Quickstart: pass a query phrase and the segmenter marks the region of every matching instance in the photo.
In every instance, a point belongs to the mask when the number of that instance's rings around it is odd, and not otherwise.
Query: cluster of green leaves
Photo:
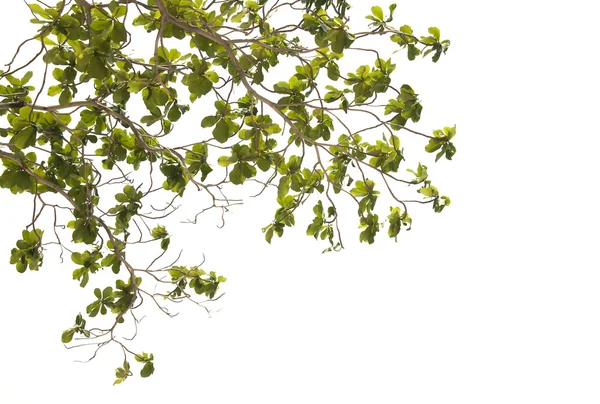
[[[199,172],[201,172],[201,176],[200,180],[203,181],[205,180],[209,173],[213,171],[211,165],[207,163],[208,151],[208,146],[203,143],[197,143],[192,146],[192,150],[186,152],[186,158],[185,162],[188,166],[188,171],[193,177]]]
[[[350,47],[355,40],[354,35],[350,33],[343,19],[339,17],[330,17],[326,10],[320,9],[315,12],[304,14],[301,27],[311,33],[314,37],[315,43],[321,47],[330,47],[331,51],[337,54],[342,54],[344,50]]]
[[[386,28],[386,23],[389,23],[393,21],[393,16],[394,12],[398,5],[394,3],[389,6],[389,16],[385,18],[383,10],[380,6],[375,6],[371,7],[372,15],[367,15],[365,18],[374,22],[369,25],[376,28],[377,32],[384,32]]]
[[[151,376],[154,372],[154,355],[143,352],[139,354],[134,355],[135,360],[139,363],[144,364],[140,371],[140,376],[144,378]],[[113,384],[114,385],[120,384],[125,381],[128,377],[132,375],[129,362],[125,360],[122,366],[116,369],[115,373],[116,379]]]
[[[456,148],[450,140],[456,135],[456,127],[445,127],[441,130],[435,130],[433,133],[434,137],[430,139],[428,144],[426,146],[425,150],[430,153],[440,150],[435,157],[437,162],[443,155],[446,159],[451,160],[456,152]]]
[[[387,12],[375,5],[368,16],[371,32],[354,32],[348,13],[349,3],[343,0],[301,0],[302,10],[295,4],[259,0],[210,2],[199,0],[152,0],[133,2],[79,0],[48,5],[40,1],[27,4],[39,29],[34,39],[42,44],[40,52],[27,66],[33,66],[40,57],[41,89],[30,84],[34,74],[9,64],[7,72],[0,72],[0,162],[0,186],[15,194],[28,193],[35,196],[34,219],[11,252],[10,262],[21,272],[40,268],[43,256],[42,231],[32,226],[45,208],[54,213],[55,235],[64,226],[75,248],[72,252],[61,240],[49,241],[69,250],[75,267],[72,278],[86,288],[95,274],[107,268],[123,278],[93,289],[95,299],[62,335],[62,341],[69,344],[77,333],[83,339],[117,341],[127,354],[123,365],[116,370],[116,385],[131,376],[128,354],[142,364],[141,377],[154,373],[154,357],[149,353],[135,354],[114,338],[113,329],[127,318],[137,321],[133,313],[143,294],[174,302],[201,296],[214,300],[224,277],[196,266],[169,265],[160,269],[136,268],[127,260],[130,245],[158,246],[151,266],[168,251],[172,236],[162,224],[147,226],[146,221],[162,219],[174,211],[173,201],[164,209],[156,209],[146,200],[153,193],[181,199],[190,185],[207,193],[211,208],[227,209],[233,203],[225,195],[228,186],[253,182],[276,189],[274,217],[262,230],[268,243],[296,224],[297,212],[310,198],[314,216],[305,233],[330,245],[325,251],[342,249],[335,198],[346,196],[356,202],[360,242],[372,243],[383,228],[396,241],[401,229],[410,229],[409,198],[395,194],[398,183],[412,187],[439,213],[451,202],[432,184],[424,164],[405,170],[415,178],[400,178],[405,155],[400,140],[408,122],[419,123],[423,108],[413,87],[397,83],[396,63],[379,49],[371,61],[362,58],[359,66],[348,70],[341,61],[345,53],[365,51],[356,44],[365,36],[389,37],[395,47],[405,49],[409,60],[432,54],[434,63],[447,51],[450,41],[441,39],[439,28],[430,27],[426,36],[415,36],[410,25],[394,26],[395,4]],[[455,155],[455,127],[446,127],[429,135],[411,130],[428,139],[425,151],[450,160]],[[183,145],[170,146],[184,115],[196,108],[197,127]],[[144,36],[154,44],[151,53],[133,56],[130,47],[133,36]],[[297,25],[276,26],[273,16],[284,7],[297,14]],[[99,316],[114,316],[114,326],[102,330],[87,328],[86,322]],[[388,214],[381,214],[382,182],[395,201]],[[142,279],[166,287],[166,292],[152,292],[142,289]],[[132,171],[146,173],[149,181],[141,181]],[[41,94],[47,94],[53,104],[43,104]]]
[[[81,314],[77,315],[74,326],[66,330],[62,333],[61,341],[65,344],[71,342],[75,334],[75,333],[82,334],[84,337],[89,338],[91,334],[86,328],[86,321]]]
[[[85,287],[89,281],[89,274],[97,272],[103,266],[99,261],[102,257],[102,253],[96,249],[92,251],[84,251],[83,253],[75,252],[72,253],[71,258],[74,263],[81,266],[73,271],[73,279],[80,280],[80,287]]]
[[[403,128],[409,119],[417,123],[420,119],[422,107],[417,97],[419,97],[409,85],[403,85],[401,88],[397,98],[389,100],[389,104],[385,108],[385,115],[393,114],[393,117],[389,120],[392,129],[397,130]]]
[[[219,287],[219,284],[227,280],[225,277],[216,275],[214,271],[207,273],[202,269],[197,266],[193,266],[189,268],[184,266],[175,266],[168,270],[168,272],[171,277],[172,281],[176,286],[168,295],[172,297],[178,298],[184,295],[186,287],[192,288],[197,295],[204,295],[211,299],[214,297]]]
[[[154,240],[161,240],[160,245],[161,249],[163,250],[167,250],[170,244],[171,239],[170,238],[169,234],[164,226],[160,225],[158,225],[153,229],[152,230],[151,234]]]
[[[301,0],[302,3],[305,3],[305,8],[307,11],[320,10],[326,10],[330,8],[340,17],[345,17],[346,10],[350,7],[349,3],[344,0]]]
[[[128,377],[132,375],[132,373],[130,370],[130,365],[128,361],[124,361],[122,367],[117,368],[115,372],[116,379],[112,385],[116,385],[120,384],[125,381]]]
[[[433,209],[438,213],[442,211],[445,207],[450,205],[451,201],[449,197],[440,195],[436,187],[432,185],[430,185],[430,181],[426,180],[428,181],[424,181],[424,186],[417,191],[426,197],[433,198]]]
[[[326,214],[321,200],[320,199],[313,208],[313,212],[316,213],[312,223],[307,226],[306,235],[313,236],[315,239],[328,240],[331,246],[324,251],[330,251],[339,248],[340,244],[339,243],[334,243],[335,232],[333,226],[334,219],[337,217],[335,206],[328,206]]]
[[[108,286],[102,291],[98,288],[94,289],[94,294],[97,300],[87,306],[86,309],[87,314],[91,317],[95,317],[99,312],[103,315],[107,314],[107,310],[114,307],[113,303],[114,299],[112,287]]]
[[[349,72],[343,83],[347,86],[352,86],[351,89],[347,88],[339,89],[331,85],[326,85],[327,92],[324,97],[324,101],[328,103],[340,101],[339,107],[347,113],[350,106],[364,104],[375,97],[380,93],[386,93],[391,82],[391,75],[397,66],[390,60],[376,59],[374,66],[364,65],[357,68],[355,72]],[[328,67],[328,72],[329,78],[336,80],[340,76],[338,72],[330,73],[330,67]],[[349,100],[347,94],[353,94],[353,98]]]
[[[25,161],[29,162],[29,164],[25,163],[25,167],[21,164],[9,159],[2,159],[2,163],[4,167],[4,170],[0,176],[0,187],[8,189],[14,194],[19,194],[25,192],[35,192],[35,183],[25,168],[33,169],[33,164],[35,163],[36,157],[35,153],[30,152],[25,157]]]
[[[43,230],[35,229],[31,231],[25,230],[22,231],[22,238],[16,242],[16,248],[11,249],[10,263],[15,265],[18,272],[22,273],[26,271],[28,267],[31,271],[37,271],[43,262],[42,242]]]
[[[205,117],[201,122],[201,126],[204,128],[215,127],[212,131],[214,139],[221,143],[226,143],[230,137],[236,133],[239,129],[239,125],[234,120],[238,117],[232,110],[231,105],[223,101],[218,101],[214,103],[217,113],[214,115]]]
[[[126,232],[129,227],[130,222],[133,217],[138,214],[138,211],[142,206],[141,200],[143,196],[142,192],[137,190],[131,185],[127,185],[123,188],[123,192],[115,194],[115,199],[120,203],[107,211],[109,213],[115,215],[115,228],[112,234],[117,235],[121,233]]]
[[[433,62],[437,62],[442,54],[445,54],[450,45],[450,40],[440,40],[440,30],[436,27],[430,27],[428,30],[430,36],[422,36],[419,38],[413,35],[413,31],[411,27],[407,25],[402,25],[396,33],[391,36],[392,41],[407,49],[408,59],[412,61],[419,55],[426,56],[433,53],[432,58]],[[420,50],[418,47],[419,44],[423,46]]]
[[[350,72],[344,82],[345,85],[351,86],[355,96],[354,100],[354,104],[361,104],[367,101],[377,93],[385,93],[388,89],[388,87],[391,82],[390,74],[395,70],[396,65],[391,63],[391,60],[385,61],[381,59],[376,59],[374,69],[367,65],[360,66],[355,73]]]
[[[389,222],[388,235],[391,239],[393,237],[397,242],[397,237],[399,233],[403,226],[407,227],[407,231],[411,229],[412,220],[407,213],[402,211],[399,207],[390,207],[391,214],[387,216]]]

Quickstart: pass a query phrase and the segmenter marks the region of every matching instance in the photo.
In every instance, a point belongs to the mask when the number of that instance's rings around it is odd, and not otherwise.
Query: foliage
[[[37,44],[38,50],[25,64],[16,65],[22,46],[0,74],[0,156],[2,163],[0,186],[15,194],[30,193],[34,200],[33,218],[12,250],[10,260],[19,272],[40,269],[45,247],[53,243],[70,252],[74,265],[73,278],[84,289],[95,274],[109,267],[115,277],[114,284],[95,288],[85,316],[78,313],[74,325],[63,332],[61,341],[67,345],[76,339],[100,348],[111,342],[122,347],[125,360],[116,371],[116,385],[132,374],[128,357],[141,364],[140,375],[148,378],[154,371],[154,355],[132,352],[114,330],[126,320],[137,323],[136,310],[146,297],[169,315],[165,302],[194,301],[196,295],[213,301],[225,278],[196,266],[170,265],[156,269],[156,262],[169,251],[172,236],[161,222],[176,210],[174,202],[193,190],[204,192],[207,205],[198,214],[210,209],[225,210],[241,202],[224,196],[231,185],[258,184],[263,191],[270,186],[276,188],[277,207],[273,220],[262,229],[267,242],[282,236],[286,227],[295,226],[295,211],[312,197],[314,218],[305,233],[328,244],[326,251],[342,249],[335,199],[344,196],[356,201],[360,242],[373,243],[381,230],[396,240],[402,228],[410,229],[409,203],[431,204],[438,213],[451,202],[431,184],[425,164],[413,169],[400,169],[405,155],[400,139],[402,132],[426,139],[425,151],[450,160],[456,151],[452,142],[456,128],[448,126],[429,135],[405,127],[420,120],[422,109],[418,95],[410,85],[394,85],[396,64],[373,49],[364,49],[357,45],[367,37],[388,38],[398,49],[406,49],[408,60],[430,55],[435,63],[448,48],[450,41],[441,39],[439,28],[430,27],[426,36],[416,36],[409,25],[393,26],[394,4],[387,11],[376,5],[366,17],[370,26],[364,32],[350,28],[350,4],[342,0],[295,0],[285,3],[263,0],[114,0],[110,1],[66,0],[51,6],[40,1],[28,3],[38,33],[23,44]],[[146,269],[133,266],[127,259],[128,246],[144,243],[157,254]],[[192,110],[198,136],[188,136],[182,144],[172,145],[184,128],[176,124]],[[382,185],[394,202],[387,216],[375,213]],[[38,218],[48,214],[55,220],[50,239],[37,226]],[[396,184],[415,188],[422,198],[415,201],[399,196]],[[156,191],[161,196],[170,195],[166,208],[156,209],[147,200]],[[113,316],[112,326],[90,328],[86,322],[99,316]],[[365,63],[348,70],[343,55],[357,53]],[[134,42],[147,50],[140,55],[130,54]],[[407,171],[414,177],[402,178],[401,171]]]

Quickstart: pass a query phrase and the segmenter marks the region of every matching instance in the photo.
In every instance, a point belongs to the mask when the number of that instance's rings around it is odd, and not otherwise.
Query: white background
[[[149,379],[134,377],[113,388],[114,370],[123,361],[119,350],[108,348],[89,364],[74,363],[75,359],[86,359],[87,351],[66,351],[59,336],[91,299],[91,290],[81,290],[71,278],[72,265],[47,258],[41,272],[20,274],[8,263],[10,250],[30,216],[30,196],[15,197],[3,189],[0,261],[0,403],[85,402],[89,404],[142,400],[146,402],[277,403],[599,403],[600,399],[600,266],[598,258],[598,155],[600,151],[597,43],[597,3],[593,1],[510,1],[496,2],[450,1],[400,2],[394,24],[409,24],[420,34],[433,24],[453,43],[447,55],[436,64],[424,59],[409,64],[404,53],[395,54],[403,82],[412,85],[423,101],[424,117],[415,128],[426,131],[457,123],[457,153],[453,162],[433,163],[433,156],[423,156],[436,186],[452,197],[452,206],[439,215],[429,209],[414,209],[414,230],[400,235],[397,245],[382,234],[373,246],[359,245],[354,210],[346,211],[345,252],[321,255],[324,245],[304,236],[305,222],[268,246],[259,229],[271,220],[274,209],[273,197],[250,200],[227,217],[227,227],[218,231],[209,216],[196,226],[179,226],[172,245],[184,247],[184,262],[198,261],[206,254],[206,267],[229,277],[210,319],[202,309],[189,307],[173,320],[153,310],[142,323],[134,347],[156,354],[156,373]],[[7,62],[16,45],[31,32],[24,3],[12,0],[2,3],[4,17],[0,29],[2,61]],[[354,0],[353,18],[361,20],[370,6]],[[380,50],[391,54],[394,45],[386,41]]]

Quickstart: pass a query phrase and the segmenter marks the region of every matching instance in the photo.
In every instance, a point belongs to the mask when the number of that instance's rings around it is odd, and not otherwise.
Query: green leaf
[[[73,254],[72,252],[71,258],[74,263],[79,265],[83,265],[82,253],[74,252]]]
[[[371,9],[372,14],[379,20],[383,22],[384,18],[383,12],[381,7],[377,6],[373,6]]]
[[[92,22],[91,26],[92,30],[97,31],[102,31],[110,25],[111,21],[107,19],[97,19]]]
[[[21,80],[18,79],[11,75],[10,75],[5,76],[5,77],[9,83],[16,87],[20,87],[22,84]]]
[[[291,178],[288,176],[282,176],[280,179],[278,189],[278,199],[282,199],[288,194],[290,187],[291,182]]]
[[[130,92],[137,93],[142,90],[148,86],[147,82],[138,81],[134,80],[128,83],[128,89]]]
[[[259,158],[257,161],[257,166],[264,172],[268,171],[270,169],[271,163],[270,161],[264,158]]]
[[[232,17],[231,16],[231,21],[235,23],[240,23],[245,15],[247,14],[247,10],[242,10],[242,11],[236,14]]]
[[[442,147],[440,152],[436,154],[435,162],[436,162],[446,153],[447,149],[447,144],[443,144],[445,145]]]
[[[425,150],[429,153],[435,152],[437,150],[444,144],[443,140],[437,139],[430,139],[428,143],[425,147]]]
[[[336,34],[331,43],[331,50],[336,53],[341,54],[342,54],[344,49],[346,46],[346,41],[347,35],[345,31],[341,29],[339,29]]]
[[[36,140],[36,129],[31,126],[27,126],[21,130],[12,137],[9,143],[13,145],[17,148],[21,150],[34,145]]]
[[[272,225],[265,231],[265,238],[268,243],[271,244],[272,239],[274,230]]]
[[[420,54],[420,52],[418,48],[413,44],[409,44],[408,47],[408,59],[412,61],[413,60],[417,57],[416,56]]]
[[[48,95],[51,96],[55,96],[59,94],[63,91],[63,89],[61,85],[53,85],[48,88]]]
[[[435,39],[439,41],[440,37],[440,30],[436,27],[430,27],[428,30],[428,31]]]
[[[246,0],[245,5],[248,8],[253,10],[257,10],[261,7],[260,6],[256,1],[252,0]]]
[[[63,331],[61,338],[62,343],[68,343],[72,341],[75,332],[75,328],[73,328]]]
[[[398,4],[394,3],[389,6],[390,13],[390,17],[385,21],[390,22],[392,21],[394,12],[397,7],[397,5]]]
[[[141,377],[146,378],[150,376],[154,373],[154,366],[152,361],[147,361],[149,362],[146,362],[140,373]]]
[[[413,33],[413,31],[411,27],[407,25],[404,25],[400,27],[399,31],[406,34],[412,35]]]
[[[59,104],[62,106],[64,106],[70,103],[72,99],[70,90],[67,88],[65,88],[61,93],[59,99]]]
[[[106,299],[112,295],[113,291],[112,287],[108,286],[102,292],[102,298],[105,299]]]
[[[31,4],[27,4],[33,13],[34,13],[45,19],[51,19],[51,17],[46,10],[45,10],[38,4],[33,3]]]
[[[82,288],[86,286],[89,280],[89,271],[88,273],[87,271],[82,274],[80,283],[80,287],[82,287]]]
[[[117,258],[118,257],[114,254],[107,254],[101,261],[101,266],[104,267],[112,266]]]
[[[204,95],[208,94],[213,87],[213,83],[208,79],[204,77],[200,77],[200,78],[192,82],[189,87],[189,91],[198,98]]]
[[[348,113],[348,109],[349,105],[348,101],[345,97],[341,103],[341,106],[345,113]]]
[[[123,188],[123,192],[127,195],[130,200],[134,200],[138,198],[137,197],[135,189],[132,185],[127,185]]]
[[[105,63],[101,58],[97,56],[91,57],[87,68],[87,72],[90,77],[98,79],[103,79],[107,77],[109,72],[107,67],[106,67]]]
[[[67,14],[61,16],[60,20],[60,24],[64,27],[73,28],[71,27],[76,27],[80,26],[80,25],[79,21],[75,18]]]
[[[456,148],[452,142],[449,142],[448,145],[445,155],[445,156],[448,160],[452,160],[452,158],[455,154],[456,152]]]
[[[214,71],[207,71],[204,76],[214,83],[218,83],[219,79],[219,78],[218,74]]]
[[[225,167],[230,165],[234,163],[234,161],[231,161],[230,157],[228,156],[220,156],[217,161],[219,166]]]
[[[244,183],[245,178],[243,174],[242,167],[240,163],[236,163],[232,171],[231,171],[229,175],[229,178],[232,183],[236,185],[240,185]]]
[[[214,116],[210,115],[212,116],[206,116],[206,117],[202,119],[201,124],[202,127],[205,128],[214,126],[218,121],[220,117],[217,115],[218,116]]]
[[[111,11],[114,18],[118,18],[123,17],[126,13],[127,9],[126,6],[122,5],[118,5],[113,8],[111,8]],[[114,4],[114,2],[111,2],[111,4]]]
[[[178,121],[181,117],[181,112],[177,105],[173,105],[169,110],[168,115],[169,116],[167,116],[170,121],[174,122]]]
[[[428,187],[424,187],[418,190],[418,192],[427,197],[436,197],[439,195],[438,192],[437,188],[434,186],[430,186]]]
[[[215,128],[212,133],[213,133],[214,138],[221,143],[226,143],[229,137],[229,127],[223,118],[217,124]]]
[[[333,61],[330,61],[327,65],[327,72],[328,78],[334,81],[337,81],[340,77],[340,72],[338,64]]]
[[[129,197],[123,193],[117,193],[115,196],[115,198],[117,201],[122,203],[129,202]]]

